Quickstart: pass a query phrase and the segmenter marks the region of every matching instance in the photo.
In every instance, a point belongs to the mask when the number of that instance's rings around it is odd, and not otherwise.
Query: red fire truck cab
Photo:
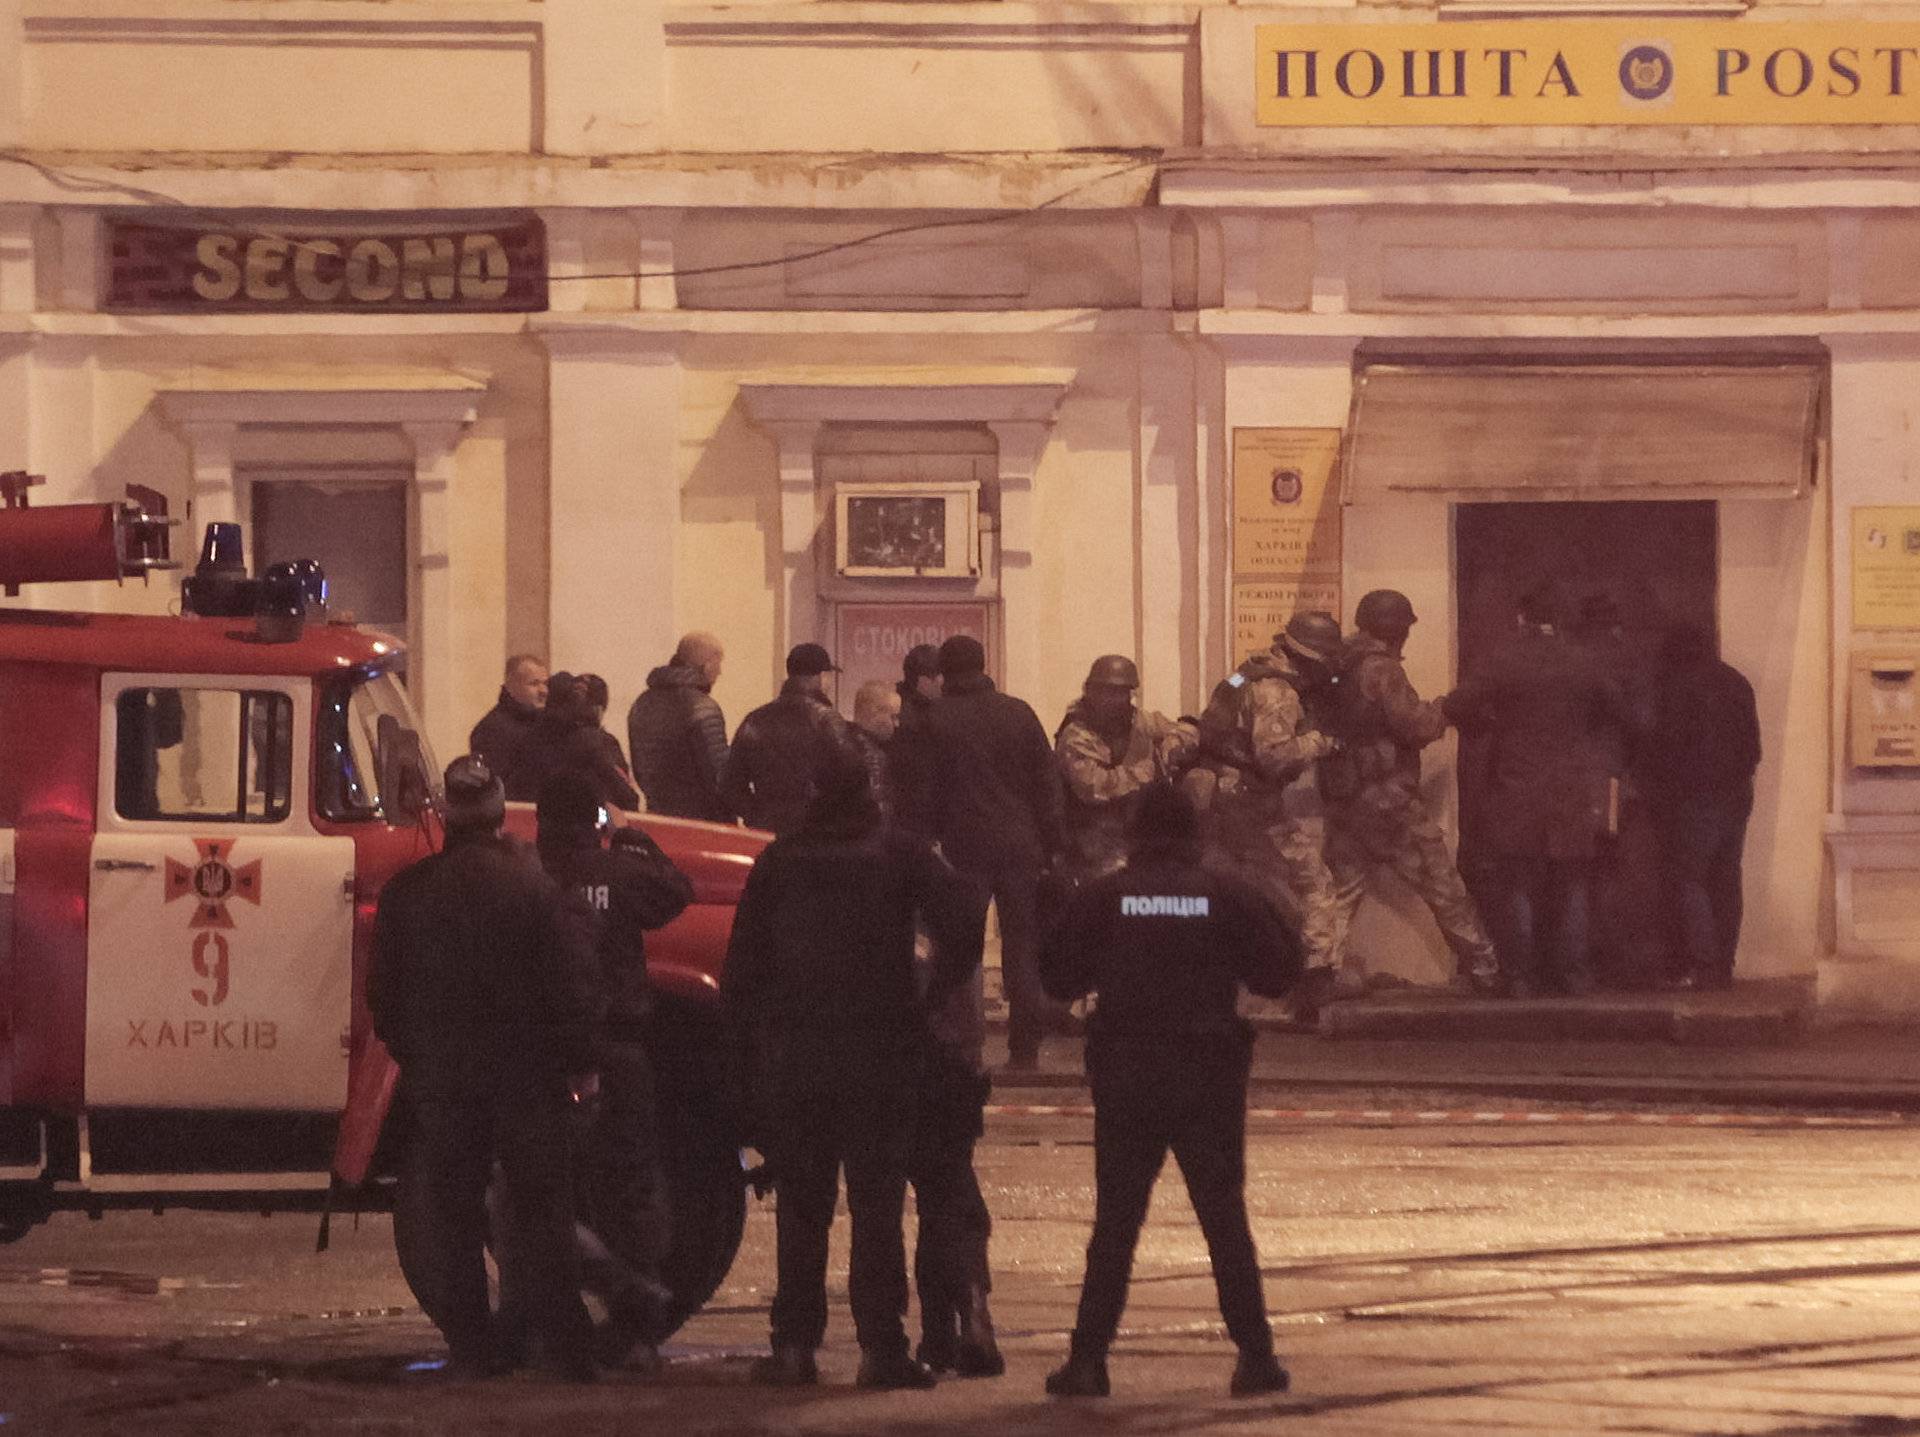
[[[430,801],[439,770],[423,743],[405,689],[402,644],[383,634],[321,619],[309,596],[276,608],[241,581],[199,599],[208,616],[131,616],[0,606],[0,1241],[17,1238],[56,1209],[191,1206],[271,1210],[384,1204],[395,1068],[372,1032],[362,995],[380,886],[439,841]],[[675,1243],[665,1274],[683,1318],[717,1287],[737,1249],[744,1208],[739,1156],[724,1114],[714,998],[734,905],[764,834],[647,816],[639,820],[695,883],[696,904],[649,941],[649,966],[660,1000],[655,1045]],[[148,504],[0,508],[0,583],[123,576],[166,565],[163,524]],[[531,837],[531,809],[513,804],[508,824]]]

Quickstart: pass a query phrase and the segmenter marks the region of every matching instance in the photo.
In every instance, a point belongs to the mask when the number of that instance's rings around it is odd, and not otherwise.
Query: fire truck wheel
[[[671,1295],[658,1330],[647,1335],[655,1344],[674,1332],[709,1300],[726,1277],[740,1244],[745,1221],[746,1193],[735,1119],[728,1102],[727,1041],[716,1005],[662,992],[658,995],[647,1042],[656,1077],[657,1131],[671,1224],[669,1244],[659,1276]]]
[[[711,1298],[729,1272],[742,1238],[747,1202],[739,1149],[728,1141],[726,1131],[698,1106],[668,1100],[662,1104],[658,1118],[671,1221],[670,1247],[661,1265],[661,1280],[671,1295],[661,1328],[648,1336],[656,1343],[670,1335]]]

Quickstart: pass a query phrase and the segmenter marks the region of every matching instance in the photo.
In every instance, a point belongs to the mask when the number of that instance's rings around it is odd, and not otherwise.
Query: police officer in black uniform
[[[1202,867],[1199,825],[1190,802],[1169,786],[1145,789],[1131,827],[1128,866],[1079,890],[1043,947],[1040,972],[1049,995],[1063,1003],[1093,994],[1097,1005],[1088,1027],[1086,1058],[1095,1106],[1096,1213],[1069,1359],[1045,1381],[1048,1393],[1065,1397],[1108,1396],[1107,1356],[1124,1309],[1134,1251],[1155,1181],[1169,1147],[1178,1161],[1209,1251],[1223,1316],[1240,1355],[1229,1388],[1235,1397],[1285,1391],[1289,1376],[1275,1356],[1258,1261],[1244,1203],[1246,1092],[1253,1034],[1235,1006],[1239,984],[1265,997],[1282,997],[1303,971],[1301,944],[1270,904],[1247,884]]]
[[[611,1364],[634,1354],[636,1366],[656,1368],[659,1309],[665,1295],[657,1279],[670,1236],[667,1196],[657,1146],[654,1072],[645,1043],[652,999],[646,971],[645,932],[674,920],[694,898],[691,883],[643,830],[617,827],[603,846],[600,832],[608,820],[592,775],[578,769],[557,771],[543,785],[537,805],[539,855],[550,876],[583,901],[598,919],[596,952],[604,1007],[594,1047],[600,1087],[578,1172],[579,1214],[612,1260],[588,1263],[588,1283],[606,1292],[610,1318],[600,1331],[600,1357]]]
[[[509,1365],[489,1317],[486,1188],[497,1159],[512,1218],[506,1250],[532,1326],[562,1374],[580,1381],[594,1377],[591,1324],[580,1295],[570,1190],[569,1113],[592,1086],[592,1042],[597,996],[589,916],[544,873],[530,852],[500,835],[505,788],[483,760],[469,755],[453,761],[444,774],[446,847],[395,875],[380,895],[366,995],[375,1030],[400,1066],[400,1093],[411,1123],[395,1211],[395,1246],[408,1286],[447,1340],[453,1373],[478,1378]]]

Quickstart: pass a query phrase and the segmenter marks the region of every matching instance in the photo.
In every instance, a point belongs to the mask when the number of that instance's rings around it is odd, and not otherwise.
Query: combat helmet
[[[1140,681],[1137,667],[1132,659],[1122,655],[1111,654],[1102,656],[1093,661],[1084,683],[1086,687],[1101,685],[1131,689],[1139,689]]]
[[[1384,640],[1403,638],[1406,632],[1417,620],[1411,603],[1405,595],[1395,590],[1383,589],[1369,592],[1361,598],[1356,608],[1354,622],[1357,629],[1373,637]]]
[[[1328,666],[1337,664],[1342,657],[1344,641],[1338,621],[1328,612],[1321,610],[1302,610],[1294,613],[1288,620],[1283,630],[1274,636],[1274,647],[1292,657]]]

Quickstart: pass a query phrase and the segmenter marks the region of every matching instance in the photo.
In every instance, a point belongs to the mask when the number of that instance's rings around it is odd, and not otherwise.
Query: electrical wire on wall
[[[853,250],[891,238],[930,231],[1015,222],[1045,212],[1094,187],[1147,169],[1165,174],[1179,165],[1144,156],[1087,178],[1031,206],[948,219],[920,221],[889,227],[804,251],[767,258],[700,266],[600,271],[547,275],[548,284],[608,280],[673,279],[774,268]],[[230,224],[234,213],[193,204],[162,191],[113,180],[92,177],[45,162],[22,152],[0,150],[0,161],[26,166],[62,192],[115,197],[177,212],[215,224]],[[263,226],[251,227],[256,234],[284,242],[294,249],[314,248],[299,238]],[[970,157],[950,155],[941,158],[961,159]]]

